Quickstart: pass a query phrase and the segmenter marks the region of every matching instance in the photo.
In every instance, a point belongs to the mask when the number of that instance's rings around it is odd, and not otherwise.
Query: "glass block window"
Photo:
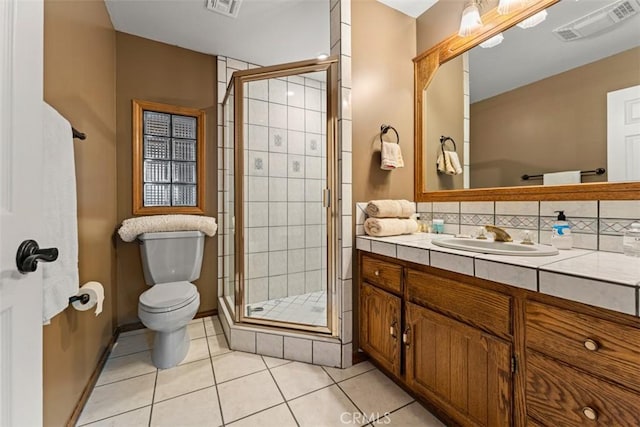
[[[194,213],[202,208],[201,204],[203,183],[198,178],[204,175],[200,169],[205,167],[201,158],[204,129],[204,113],[199,110],[192,110],[182,107],[176,107],[139,101],[134,101],[134,130],[137,148],[134,152],[134,186],[134,213],[160,213],[157,208],[167,208],[167,212],[175,211]]]

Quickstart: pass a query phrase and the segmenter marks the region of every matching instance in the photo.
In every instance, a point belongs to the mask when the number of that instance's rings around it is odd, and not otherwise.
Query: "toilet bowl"
[[[155,331],[154,345],[152,353],[152,362],[156,367],[164,369],[175,366],[184,359],[189,349],[190,340],[187,330],[187,326],[194,317],[199,306],[200,300],[196,287],[188,282],[172,282],[161,284],[157,284],[142,294],[139,299],[138,315],[142,323],[148,328]]]
[[[177,232],[166,232],[146,233],[139,236],[140,247],[145,281],[150,288],[139,296],[138,316],[143,324],[155,333],[152,355],[152,361],[156,367],[166,369],[179,364],[187,355],[190,342],[187,326],[197,312],[200,302],[200,296],[195,285],[190,281],[198,279],[200,275],[204,245],[204,234],[197,231],[181,231]]]

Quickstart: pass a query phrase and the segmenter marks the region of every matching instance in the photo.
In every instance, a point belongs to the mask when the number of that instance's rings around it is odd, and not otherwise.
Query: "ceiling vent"
[[[240,7],[242,0],[207,0],[206,7],[210,10],[217,13],[233,18],[237,18]]]
[[[586,15],[560,27],[556,28],[553,32],[557,37],[564,41],[572,41],[587,37],[604,32],[613,26],[635,15],[640,12],[640,5],[637,0],[620,0]]]

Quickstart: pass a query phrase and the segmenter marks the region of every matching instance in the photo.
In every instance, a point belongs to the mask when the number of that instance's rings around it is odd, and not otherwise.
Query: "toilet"
[[[159,232],[145,233],[138,236],[140,247],[145,282],[150,288],[139,296],[138,315],[144,325],[155,332],[152,360],[156,367],[164,369],[175,366],[183,360],[188,352],[190,341],[186,325],[194,318],[200,303],[200,297],[196,287],[191,281],[198,279],[200,275],[204,248],[204,234],[199,231],[179,231],[175,232]]]

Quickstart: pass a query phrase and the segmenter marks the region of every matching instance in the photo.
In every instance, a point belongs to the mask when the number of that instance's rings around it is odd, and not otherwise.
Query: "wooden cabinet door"
[[[461,425],[482,426],[510,426],[512,416],[512,396],[511,347],[510,343],[437,313],[411,303],[407,303],[407,324],[405,348],[406,360],[406,379],[409,386],[416,392],[421,394],[441,407]]]
[[[363,282],[360,289],[360,345],[368,354],[389,371],[400,376],[400,352],[401,346],[400,342],[401,326],[401,299],[385,291]]]

